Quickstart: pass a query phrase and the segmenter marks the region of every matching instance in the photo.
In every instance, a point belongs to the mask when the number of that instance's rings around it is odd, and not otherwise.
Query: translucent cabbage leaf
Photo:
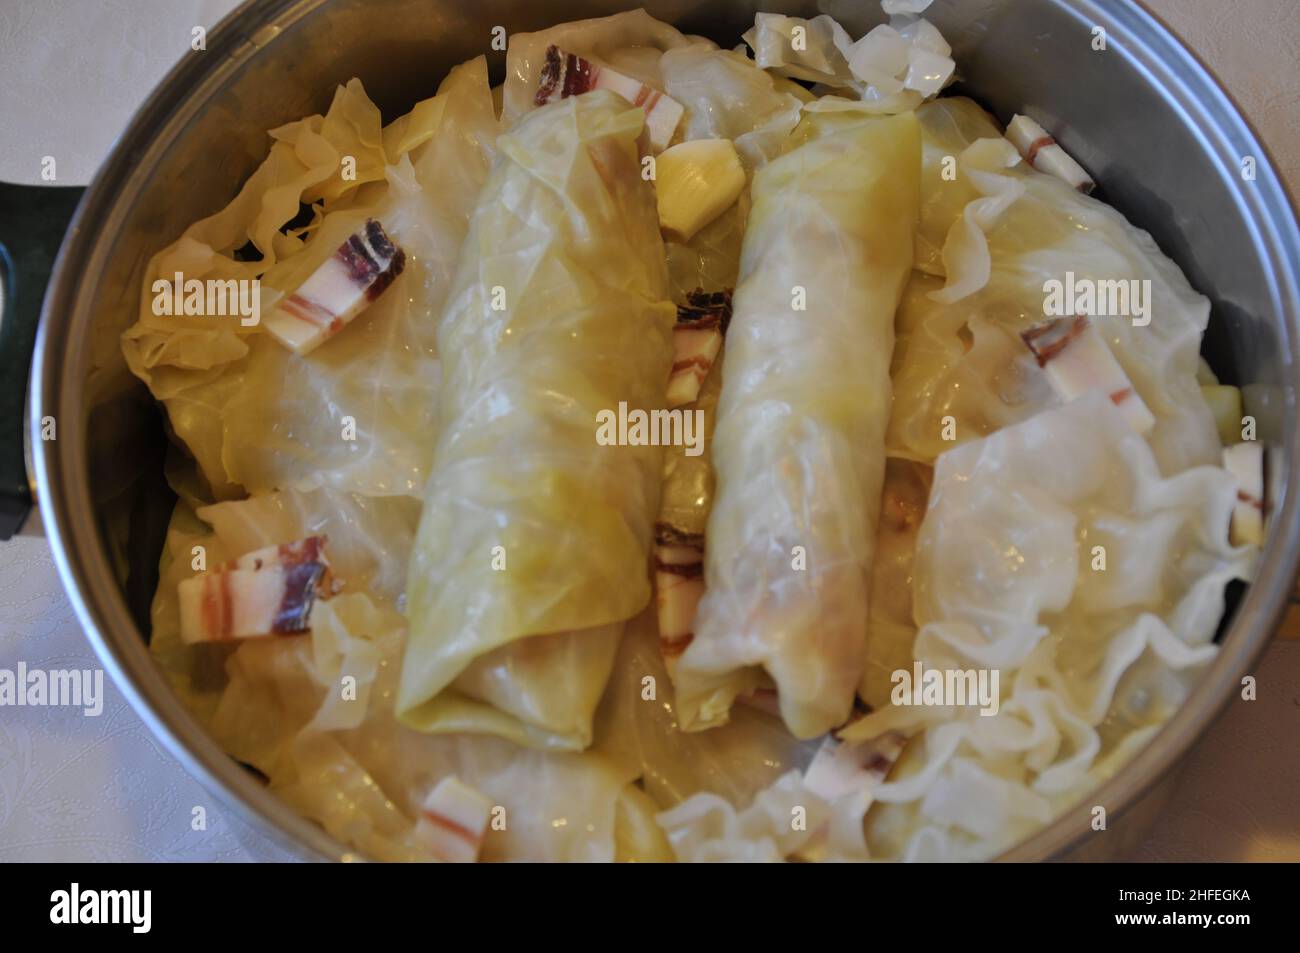
[[[909,287],[898,315],[899,338],[894,379],[897,412],[890,426],[890,454],[929,463],[955,442],[977,438],[1061,403],[1019,333],[1044,318],[1045,285],[1050,280],[1127,281],[1150,281],[1149,324],[1128,316],[1100,315],[1090,318],[1157,421],[1148,438],[1165,474],[1218,461],[1219,443],[1213,419],[1197,384],[1199,346],[1208,319],[1209,301],[1192,289],[1180,271],[1158,248],[1147,233],[1129,224],[1117,211],[1018,161],[1009,167],[998,158],[1008,145],[991,118],[967,98],[944,98],[919,108],[924,150],[921,223],[917,238],[916,268],[937,278],[917,276]],[[944,176],[945,157],[957,157],[957,177]]]
[[[630,783],[632,777],[613,762],[593,754],[545,753],[486,736],[426,735],[403,726],[395,719],[392,706],[405,631],[402,618],[361,594],[344,594],[317,605],[311,636],[251,642],[240,647],[228,664],[230,680],[211,727],[215,736],[232,755],[262,771],[280,798],[370,859],[400,861],[429,860],[429,852],[414,829],[424,799],[441,778],[454,776],[492,801],[498,822],[485,831],[480,860],[595,861],[666,859],[669,851],[651,822],[653,808]],[[357,679],[356,698],[339,700],[342,677]]]
[[[715,794],[734,804],[748,804],[759,792],[790,770],[802,770],[815,754],[814,745],[793,738],[779,718],[757,708],[738,706],[729,723],[709,732],[683,732],[677,722],[668,675],[659,650],[656,614],[647,610],[628,626],[598,717],[595,750],[627,767],[660,808],[669,808],[700,792]]]
[[[916,627],[913,614],[914,559],[916,543],[926,509],[932,475],[931,467],[905,460],[888,459],[872,566],[865,660],[859,696],[873,710],[889,705],[894,671],[910,669]]]
[[[803,105],[812,97],[801,86],[757,68],[753,60],[733,51],[713,49],[706,45],[691,45],[671,49],[664,53],[659,64],[665,92],[684,107],[685,115],[679,130],[683,139],[723,138],[732,140],[746,167],[752,171],[781,154],[786,138],[798,123]]]
[[[876,791],[877,800],[889,804],[872,815],[876,849],[897,857],[987,858],[1037,828],[1119,767],[1118,751],[1131,754],[1185,701],[1203,664],[1216,654],[1212,638],[1224,611],[1224,584],[1251,574],[1255,551],[1230,547],[1226,528],[1237,493],[1233,477],[1217,466],[1194,467],[1172,477],[1162,476],[1151,449],[1103,394],[1090,394],[989,436],[963,444],[940,457],[915,556],[915,659],[926,669],[998,672],[999,704],[993,715],[976,705],[891,705],[843,730],[846,739],[875,737],[884,731],[924,732],[912,742],[910,766]]]
[[[419,502],[408,498],[370,498],[325,489],[304,493],[289,491],[192,509],[189,505],[179,502],[173,513],[160,562],[160,578],[151,611],[150,650],[184,700],[197,712],[209,714],[224,685],[223,667],[233,648],[228,644],[184,644],[180,638],[179,583],[201,571],[213,569],[248,552],[318,534],[328,535],[327,550],[335,576],[352,592],[363,592],[388,607],[398,607],[405,584],[406,561],[419,515]]]
[[[454,774],[502,807],[505,826],[486,833],[482,860],[671,860],[671,852],[653,817],[658,807],[630,784],[636,772],[598,755],[546,754],[487,737],[428,736],[400,725],[393,710],[406,625],[399,611],[405,563],[418,515],[418,501],[402,498],[372,499],[320,489],[309,493],[288,492],[201,508],[202,520],[182,504],[175,512],[161,566],[162,579],[154,605],[151,651],[187,704],[231,756],[263,773],[278,796],[371,860],[425,860],[429,852],[414,833],[420,805],[438,780]],[[329,556],[344,590],[314,605],[310,634],[244,641],[236,646],[181,645],[175,585],[194,572],[194,546],[202,546],[208,568],[255,548],[326,531]],[[356,680],[348,694],[342,691],[344,676]]]
[[[436,406],[428,398],[437,388],[436,323],[479,186],[485,179],[497,126],[482,56],[451,71],[435,96],[385,128],[357,80],[340,89],[328,113],[275,129],[270,155],[226,209],[190,227],[177,242],[157,254],[147,267],[139,321],[124,334],[122,345],[129,365],[165,406],[173,433],[195,458],[210,498],[231,499],[243,494],[326,486],[373,495],[419,495],[428,471]],[[259,278],[263,315],[307,277],[369,218],[377,218],[406,253],[407,267],[391,288],[334,338],[304,358],[291,353],[258,326],[242,327],[239,317],[155,315],[151,282],[180,272],[187,278]],[[314,204],[313,220],[301,229],[280,230],[300,213],[300,203]],[[356,179],[340,178],[344,154],[356,158]]]

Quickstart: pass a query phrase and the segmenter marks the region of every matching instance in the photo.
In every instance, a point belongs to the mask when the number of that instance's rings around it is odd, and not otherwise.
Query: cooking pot
[[[187,53],[139,111],[87,190],[3,187],[0,198],[6,309],[0,339],[0,427],[0,537],[15,531],[35,499],[64,584],[89,639],[130,703],[176,758],[236,815],[306,859],[355,859],[347,848],[281,803],[257,778],[224,754],[175,695],[148,653],[148,610],[173,497],[163,478],[164,420],[143,386],[126,371],[117,337],[135,319],[144,264],[192,222],[223,207],[268,150],[267,129],[328,107],[334,86],[358,75],[389,119],[429,94],[452,65],[486,51],[497,82],[504,73],[504,53],[489,49],[494,25],[512,33],[637,6],[615,0],[569,0],[532,4],[494,0],[252,0],[208,33],[205,50]],[[963,91],[1004,120],[1021,111],[1039,120],[1101,183],[1098,195],[1148,231],[1214,304],[1204,354],[1225,382],[1238,384],[1272,460],[1270,529],[1256,580],[1233,607],[1220,633],[1222,649],[1187,704],[1119,774],[1069,812],[1003,855],[1010,860],[1107,858],[1130,849],[1162,806],[1179,763],[1234,693],[1271,636],[1296,576],[1300,509],[1288,479],[1297,467],[1296,395],[1300,372],[1300,233],[1290,201],[1260,141],[1207,71],[1154,18],[1127,0],[939,0],[925,13],[953,44]],[[875,3],[856,0],[810,2],[645,0],[651,14],[732,47],[761,8],[805,16],[830,12],[855,36],[884,20]],[[1107,831],[1092,830],[1093,804],[1107,808]],[[23,387],[31,379],[24,425]]]

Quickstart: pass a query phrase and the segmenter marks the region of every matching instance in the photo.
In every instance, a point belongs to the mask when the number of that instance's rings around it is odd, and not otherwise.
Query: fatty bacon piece
[[[446,777],[436,785],[423,803],[414,835],[436,860],[453,863],[471,863],[477,861],[492,810],[492,803],[477,790],[463,783],[457,777]]]
[[[395,245],[378,221],[369,219],[363,228],[351,236],[291,294],[281,300],[265,321],[266,329],[279,341],[296,354],[305,355],[338,332],[387,289],[405,267],[405,252]]]
[[[1046,374],[1053,388],[1064,403],[1068,402],[1091,390],[1101,390],[1108,395],[1135,432],[1144,434],[1153,428],[1155,419],[1100,334],[1083,315],[1053,319],[1030,327],[1021,333],[1022,339]]]
[[[705,589],[703,576],[704,532],[715,487],[708,449],[720,386],[720,371],[713,373],[731,314],[731,290],[707,292],[699,288],[686,294],[687,304],[678,306],[673,338],[674,361],[667,402],[670,407],[690,405],[684,413],[702,412],[704,452],[697,457],[686,456],[683,447],[671,448],[665,465],[663,493],[655,529],[655,593],[661,654],[671,676],[677,659],[692,641],[696,609]]]
[[[698,398],[701,387],[716,361],[731,314],[731,290],[706,292],[701,288],[687,294],[687,304],[678,306],[677,319],[673,335],[674,361],[666,399],[670,408],[693,402]]]
[[[846,742],[828,734],[804,773],[803,786],[832,807],[829,818],[815,830],[811,839],[798,853],[799,860],[818,861],[836,859],[836,853],[851,844],[866,853],[865,840],[862,833],[863,820],[875,797],[875,791],[885,781],[904,750],[906,739],[899,732],[888,732],[868,742]]]
[[[303,539],[253,551],[216,569],[183,580],[178,587],[182,641],[187,644],[225,641],[309,632],[312,608],[317,598],[332,594],[333,582],[325,550],[326,536],[311,536]]]
[[[693,639],[694,622],[698,604],[704,592],[704,537],[702,533],[686,533],[665,522],[656,524],[654,557],[656,603],[661,655],[671,677],[677,660]]]
[[[1254,440],[1225,447],[1223,451],[1223,467],[1235,478],[1237,485],[1237,495],[1230,521],[1230,541],[1233,546],[1252,545],[1262,545],[1264,540],[1266,510],[1264,448]]]
[[[653,150],[658,153],[667,147],[684,113],[683,106],[663,93],[619,72],[571,53],[565,53],[552,43],[547,49],[534,102],[537,107],[596,89],[610,89],[633,105],[642,108],[646,116],[646,130]]]
[[[1085,194],[1091,193],[1095,187],[1095,182],[1088,174],[1054,139],[1043,127],[1029,117],[1016,114],[1006,128],[1006,138],[1011,142],[1030,165],[1038,171],[1054,176],[1073,188]]]

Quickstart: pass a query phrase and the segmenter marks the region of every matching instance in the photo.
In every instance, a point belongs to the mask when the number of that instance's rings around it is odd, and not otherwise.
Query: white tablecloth
[[[170,758],[106,679],[103,714],[87,718],[77,708],[0,707],[0,860],[150,860],[223,861],[282,858],[282,852],[231,818]],[[39,182],[42,156],[54,155],[60,184],[85,184],[136,106],[177,57],[189,53],[192,28],[211,25],[236,4],[227,0],[0,0],[0,181]],[[1134,859],[1300,860],[1300,642],[1274,644],[1259,669],[1259,701],[1233,703],[1191,760],[1173,805]],[[1150,4],[1190,40],[1246,107],[1294,183],[1299,140],[1295,103],[1300,74],[1294,0],[1242,0],[1231,17],[1211,0],[1159,0]],[[0,546],[0,669],[98,667],[61,587],[45,542],[21,539]],[[190,829],[195,806],[205,807],[207,830]]]

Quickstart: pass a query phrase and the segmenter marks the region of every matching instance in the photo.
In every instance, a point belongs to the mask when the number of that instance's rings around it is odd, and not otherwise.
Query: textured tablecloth
[[[0,860],[149,860],[224,861],[283,858],[283,852],[223,814],[215,801],[164,751],[106,678],[103,714],[88,718],[75,709],[48,707],[0,708]],[[140,101],[178,56],[187,53],[194,26],[210,26],[236,3],[221,0],[0,0],[0,181],[39,182],[42,156],[55,155],[59,184],[85,184]],[[1300,860],[1300,642],[1274,643],[1258,669],[1259,700],[1233,703],[1190,760],[1172,806],[1134,858],[1146,860]],[[1300,3],[1295,0],[1153,0],[1148,4],[1197,50],[1250,115],[1291,183],[1300,183]],[[0,546],[0,668],[82,669],[98,667],[61,587],[45,542],[21,539]],[[206,831],[191,830],[194,807],[206,809]]]

